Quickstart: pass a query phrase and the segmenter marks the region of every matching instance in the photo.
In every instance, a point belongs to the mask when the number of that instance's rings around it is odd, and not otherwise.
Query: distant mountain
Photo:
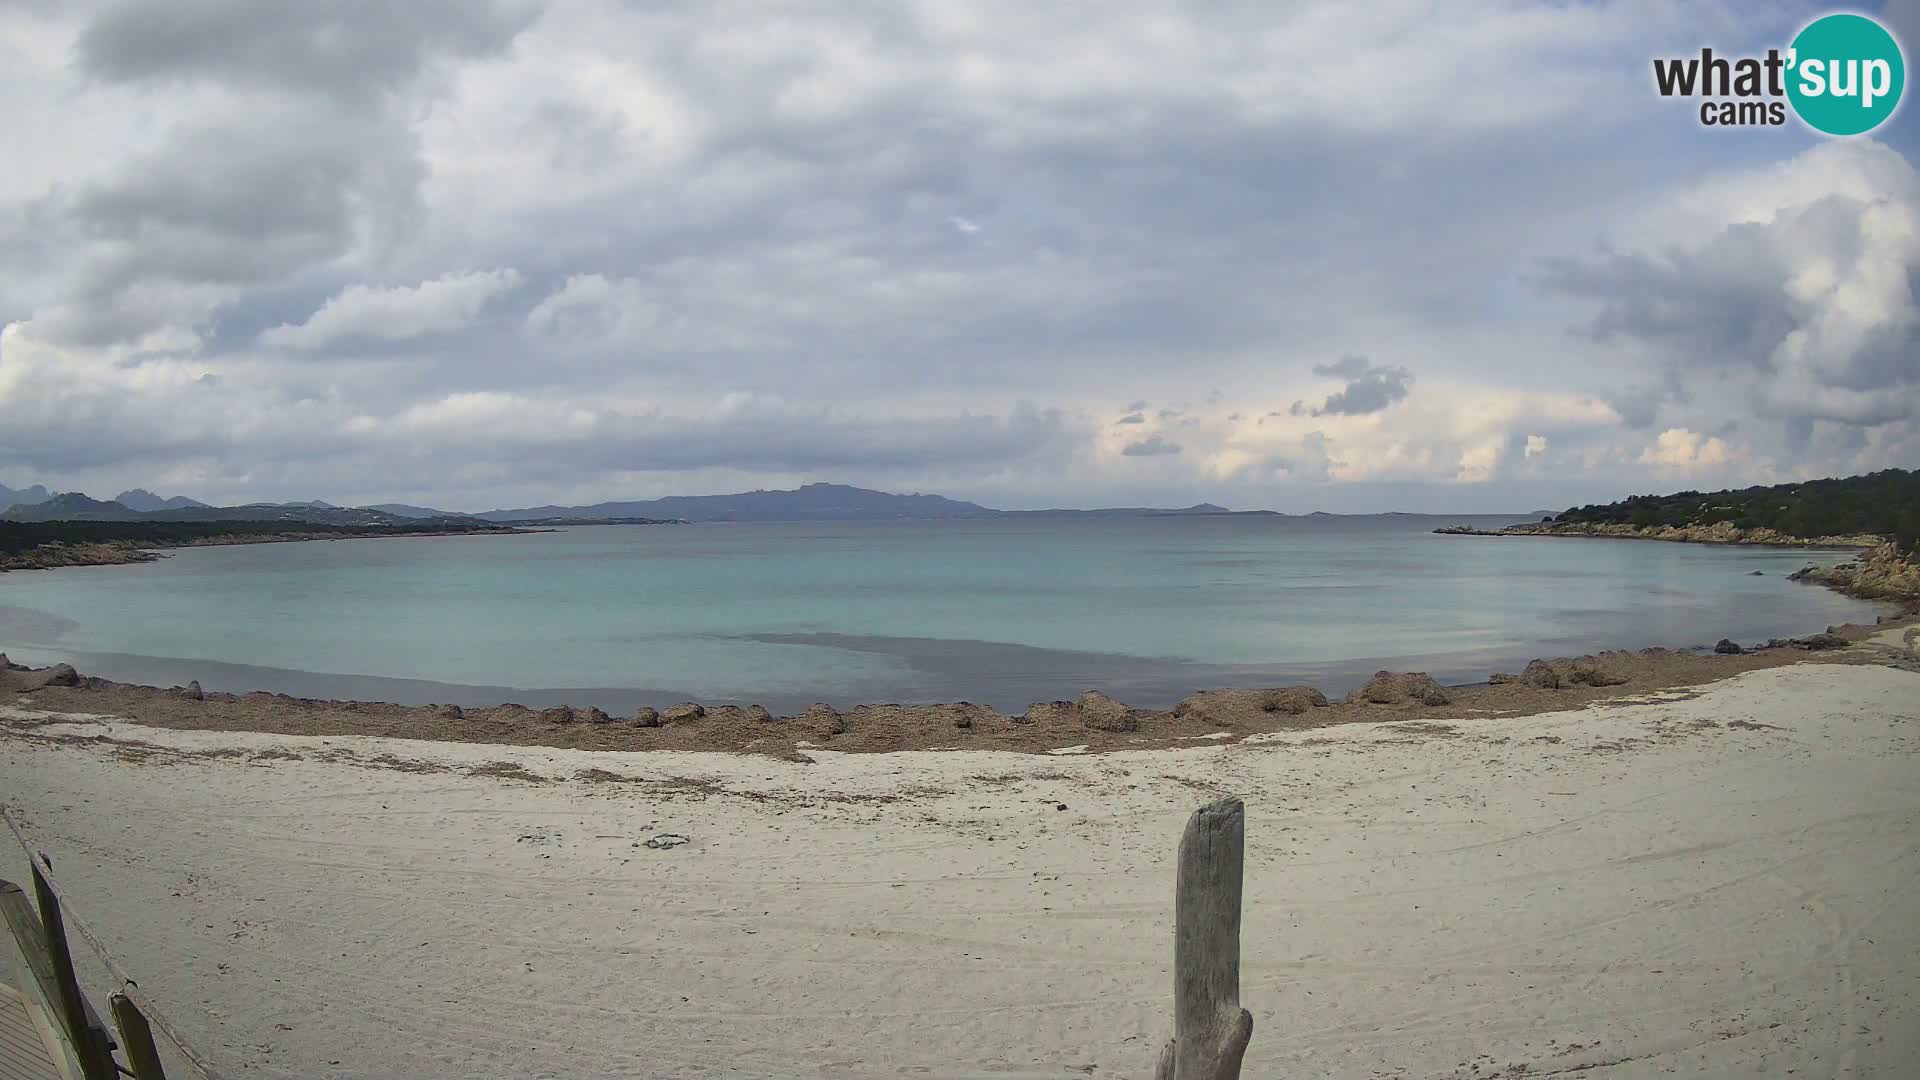
[[[220,507],[197,504],[142,512],[117,501],[99,501],[80,493],[61,493],[33,505],[15,505],[0,514],[0,520],[15,521],[215,522],[232,521],[321,524],[335,526],[374,527],[402,524],[415,527],[434,521],[437,517],[405,517],[371,509],[340,508],[324,503],[259,503]],[[474,520],[468,517],[446,518],[451,527],[471,526]]]
[[[40,502],[26,505],[16,504],[0,515],[0,519],[18,521],[93,520],[100,521],[128,521],[140,519],[144,516],[117,502],[96,500],[77,492],[55,494]]]
[[[209,504],[183,496],[163,498],[143,489],[136,488],[119,494],[112,501],[132,510],[140,512],[174,509],[184,509],[209,506]]]
[[[1009,516],[1080,517],[1177,517],[1200,516],[1283,516],[1270,510],[1247,511],[1235,511],[1210,503],[1201,503],[1190,507],[1173,509],[1165,508],[1133,507],[1093,509],[1054,509],[995,512]]]
[[[430,508],[398,503],[384,503],[359,508],[392,515],[397,517],[414,519],[421,518],[464,517],[472,516]]]
[[[476,516],[498,522],[564,518],[627,518],[676,519],[693,522],[864,520],[977,518],[998,515],[999,511],[934,495],[901,495],[837,484],[815,483],[792,490],[758,490],[741,494],[706,496],[678,496],[642,501],[600,503],[586,506],[545,506],[488,512]]]
[[[0,484],[0,512],[14,505],[29,505],[44,502],[52,495],[44,486],[36,484],[30,487],[16,490]]]

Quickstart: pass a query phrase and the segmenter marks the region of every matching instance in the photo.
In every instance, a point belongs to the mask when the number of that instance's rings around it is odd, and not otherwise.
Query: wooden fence
[[[43,1001],[58,1021],[58,1032],[78,1064],[84,1080],[115,1080],[123,1074],[138,1080],[166,1080],[152,1031],[157,1027],[204,1080],[222,1080],[221,1075],[165,1021],[135,983],[109,955],[97,937],[72,917],[67,898],[53,876],[51,859],[31,846],[10,812],[0,806],[0,815],[30,858],[34,899],[30,902],[20,886],[0,879],[0,912],[24,958]],[[79,986],[68,938],[69,925],[92,947],[118,987],[108,998],[119,1039],[102,1020]],[[116,1050],[126,1061],[116,1061]]]
[[[1252,1016],[1238,1001],[1244,856],[1244,805],[1232,797],[1203,806],[1189,818],[1180,842],[1176,882],[1174,961],[1174,1034],[1160,1054],[1155,1080],[1237,1080],[1252,1031]],[[121,1041],[117,1043],[78,987],[66,935],[65,898],[52,877],[50,859],[33,849],[10,814],[2,807],[0,813],[31,859],[38,913],[17,885],[0,880],[0,907],[45,999],[59,1015],[64,1034],[87,1080],[115,1080],[122,1073],[138,1080],[165,1080],[152,1032],[157,1026],[205,1080],[221,1080],[220,1074],[173,1029],[111,958],[98,939],[77,922],[73,923],[122,987],[109,998]],[[116,1048],[127,1058],[125,1067],[114,1060]]]

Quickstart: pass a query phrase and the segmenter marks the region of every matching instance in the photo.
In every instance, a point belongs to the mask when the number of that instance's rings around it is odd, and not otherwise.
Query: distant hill
[[[694,522],[798,521],[974,518],[997,515],[999,511],[934,495],[901,495],[837,484],[815,483],[792,490],[758,490],[741,494],[702,496],[675,496],[643,501],[608,502],[582,506],[543,506],[509,510],[495,510],[476,516],[498,522],[567,518],[628,518],[673,519]]]
[[[23,489],[12,489],[0,484],[0,512],[14,505],[29,505],[43,502],[51,497],[51,493],[43,486],[37,484]]]
[[[1556,516],[1557,524],[1622,524],[1643,527],[1730,524],[1741,529],[1769,528],[1797,537],[1873,534],[1890,537],[1906,551],[1920,550],[1920,471],[1892,469],[1858,476],[1705,493],[1690,490],[1663,496],[1635,496],[1615,503],[1572,508]]]
[[[71,521],[120,522],[264,522],[284,524],[296,523],[365,528],[404,526],[415,529],[434,522],[449,523],[448,528],[470,526],[475,520],[468,517],[404,517],[370,509],[342,508],[319,502],[297,503],[260,503],[221,507],[198,504],[144,512],[133,509],[119,501],[99,501],[80,493],[61,493],[33,505],[15,505],[0,515],[0,521],[29,522]]]
[[[376,511],[404,518],[421,518],[462,517],[473,516],[438,510],[432,508],[396,503],[383,503],[360,508]]]
[[[77,492],[55,494],[44,500],[33,504],[15,504],[0,515],[0,519],[15,521],[92,520],[103,521],[127,521],[140,519],[142,515],[117,502],[96,500]]]
[[[111,500],[133,511],[144,512],[173,509],[184,509],[209,506],[208,504],[183,496],[163,498],[144,489],[136,488],[119,494]]]
[[[1201,516],[1283,516],[1274,511],[1235,511],[1210,503],[1201,503],[1190,507],[1173,509],[1140,507],[1089,509],[1052,509],[1021,511],[997,511],[993,513],[1009,516],[1076,517],[1178,517]]]

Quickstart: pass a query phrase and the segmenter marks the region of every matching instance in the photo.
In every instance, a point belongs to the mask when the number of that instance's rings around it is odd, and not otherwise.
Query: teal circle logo
[[[1892,116],[1904,88],[1904,60],[1899,45],[1888,31],[1866,16],[1844,13],[1827,15],[1812,22],[1795,37],[1790,47],[1788,96],[1797,115],[1812,128],[1832,136],[1854,136],[1870,131]]]

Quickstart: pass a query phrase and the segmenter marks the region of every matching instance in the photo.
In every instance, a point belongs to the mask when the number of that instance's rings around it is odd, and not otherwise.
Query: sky
[[[1910,105],[1869,136],[1833,140],[1801,126],[1714,130],[1653,90],[1652,58],[1780,48],[1824,7],[1760,0],[1246,2],[849,0],[833,4],[662,3],[657,0],[0,0],[0,484],[111,494],[135,486],[217,502],[320,498],[344,504],[401,501],[463,511],[840,482],[966,498],[1001,507],[1217,504],[1288,511],[1530,512],[1648,492],[1777,482],[1920,464],[1920,111]],[[1920,0],[1857,7],[1920,42]]]

